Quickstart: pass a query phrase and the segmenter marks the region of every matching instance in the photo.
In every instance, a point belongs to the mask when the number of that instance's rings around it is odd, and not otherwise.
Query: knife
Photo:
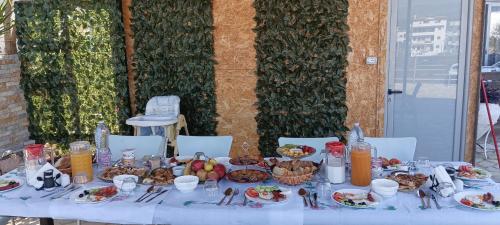
[[[318,201],[317,200],[318,196],[316,192],[314,193],[313,194],[314,204],[314,208],[318,208]]]
[[[69,189],[62,192],[60,192],[60,194],[56,196],[52,196],[50,199],[52,200],[60,198],[69,193],[79,189],[82,187],[80,186],[75,186],[71,188],[69,188]]]
[[[431,196],[438,210],[439,209],[440,210],[442,208],[439,204],[437,200],[437,199],[434,194],[431,194]]]
[[[55,191],[42,196],[39,198],[44,198],[52,195],[66,191],[69,189],[73,188],[74,186],[70,184],[71,185],[68,185],[65,187],[60,191]]]
[[[157,197],[163,194],[169,190],[164,190],[162,191],[161,192],[157,194],[153,197],[147,200],[146,203],[150,202],[151,201]]]

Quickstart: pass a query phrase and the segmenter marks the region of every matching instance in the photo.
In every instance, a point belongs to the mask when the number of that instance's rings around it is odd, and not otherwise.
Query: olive
[[[83,192],[82,194],[79,194],[79,198],[83,198],[84,196]]]
[[[89,193],[89,191],[88,190],[84,190],[83,194],[84,193],[86,195],[90,194]]]

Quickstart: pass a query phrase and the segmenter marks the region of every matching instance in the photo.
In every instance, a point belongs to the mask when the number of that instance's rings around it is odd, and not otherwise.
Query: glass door
[[[417,147],[415,159],[446,160],[458,160],[461,146],[462,114],[463,109],[465,65],[468,1],[464,0],[392,0],[390,16],[390,39],[388,69],[388,86],[386,104],[386,136],[395,137],[417,137]]]

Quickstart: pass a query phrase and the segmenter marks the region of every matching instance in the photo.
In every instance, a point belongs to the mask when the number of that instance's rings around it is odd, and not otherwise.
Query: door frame
[[[469,100],[469,82],[470,62],[473,18],[474,14],[474,0],[462,0],[461,9],[461,23],[460,40],[459,57],[458,62],[459,66],[457,82],[457,89],[455,113],[456,117],[455,122],[455,129],[453,151],[452,156],[452,160],[457,161],[464,161],[467,130],[467,116]],[[386,53],[387,58],[386,63],[385,86],[385,91],[389,88],[393,88],[393,77],[396,66],[394,62],[396,58],[397,29],[398,7],[398,0],[389,0],[388,3],[387,41],[388,45]],[[392,137],[394,124],[393,118],[389,115],[394,111],[394,104],[390,104],[393,98],[384,93],[385,110],[384,117],[384,136]],[[417,0],[408,0],[411,1],[419,1]]]

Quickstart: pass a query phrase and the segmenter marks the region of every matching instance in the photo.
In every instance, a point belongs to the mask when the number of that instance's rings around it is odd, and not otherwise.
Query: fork
[[[135,202],[141,202],[146,199],[153,195],[153,194],[157,194],[163,191],[161,190],[164,188],[160,187],[155,191],[150,193],[146,196],[140,200]]]
[[[230,205],[230,204],[232,201],[233,197],[239,194],[239,189],[236,189],[232,196],[231,196],[229,200],[226,204],[226,205]]]

